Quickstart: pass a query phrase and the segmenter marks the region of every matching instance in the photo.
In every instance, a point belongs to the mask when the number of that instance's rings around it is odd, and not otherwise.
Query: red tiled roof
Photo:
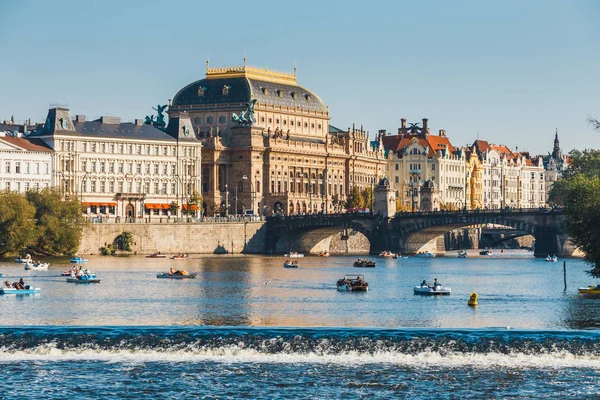
[[[395,152],[402,150],[402,148],[410,146],[415,138],[420,146],[428,148],[428,157],[433,157],[438,150],[443,150],[445,149],[450,152],[454,152],[454,149],[447,137],[443,136],[426,135],[426,139],[418,136],[404,137],[400,135],[394,135],[392,136],[385,136],[382,138],[384,147]]]
[[[473,144],[473,146],[474,146],[478,149],[479,153],[483,153],[488,150],[491,146],[490,145],[487,141],[480,140],[476,140]]]
[[[497,151],[502,155],[508,156],[510,158],[514,157],[514,154],[509,150],[507,146],[503,145],[490,145],[489,147],[492,149]]]
[[[0,141],[3,141],[12,144],[21,148],[25,150],[31,151],[52,152],[52,149],[46,145],[43,141],[39,139],[17,138],[10,136],[6,136],[4,137],[0,137]]]

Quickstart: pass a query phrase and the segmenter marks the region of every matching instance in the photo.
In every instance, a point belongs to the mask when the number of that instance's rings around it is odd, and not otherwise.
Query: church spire
[[[562,157],[562,153],[560,147],[560,145],[558,137],[558,132],[556,127],[553,151],[552,154],[552,158],[554,158],[556,160],[560,159]]]

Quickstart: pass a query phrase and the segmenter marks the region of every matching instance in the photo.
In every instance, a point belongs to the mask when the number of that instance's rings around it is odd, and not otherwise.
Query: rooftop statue
[[[154,123],[154,115],[148,116],[148,114],[145,118],[144,124],[151,125],[155,124]]]
[[[421,129],[418,124],[419,123],[409,123],[408,131],[411,133],[418,133]]]
[[[250,103],[246,103],[247,109],[243,111],[238,115],[234,113],[232,115],[232,119],[240,125],[245,126],[250,126],[257,121],[254,116],[254,106],[257,101],[255,98]]]
[[[164,120],[164,111],[168,106],[166,105],[162,106],[158,103],[157,108],[152,107],[153,110],[157,111],[157,115],[155,123],[154,121],[154,126],[158,128],[159,129],[163,129],[166,125],[165,121]]]

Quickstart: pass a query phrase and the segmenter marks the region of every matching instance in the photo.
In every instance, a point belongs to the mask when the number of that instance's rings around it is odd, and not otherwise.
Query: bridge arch
[[[508,227],[521,231],[525,234],[535,236],[536,232],[536,225],[522,219],[502,216],[485,214],[481,215],[475,214],[471,215],[441,215],[438,217],[425,218],[415,223],[406,224],[398,227],[400,242],[399,250],[403,253],[412,254],[422,251],[429,251],[442,254],[445,250],[443,240],[444,234],[451,231],[475,225],[481,225],[490,224]]]
[[[270,252],[279,253],[285,253],[292,251],[317,254],[322,251],[328,251],[334,253],[366,253],[370,252],[373,229],[373,219],[370,215],[346,214],[336,215],[316,214],[312,215],[289,216],[283,217],[271,217],[267,219],[267,247]]]

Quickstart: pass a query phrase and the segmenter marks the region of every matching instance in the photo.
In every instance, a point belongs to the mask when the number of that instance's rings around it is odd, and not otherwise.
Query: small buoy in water
[[[477,306],[478,304],[478,294],[476,293],[471,293],[468,301],[468,305],[471,306]]]
[[[506,329],[509,330],[510,330],[510,326],[506,326]]]

